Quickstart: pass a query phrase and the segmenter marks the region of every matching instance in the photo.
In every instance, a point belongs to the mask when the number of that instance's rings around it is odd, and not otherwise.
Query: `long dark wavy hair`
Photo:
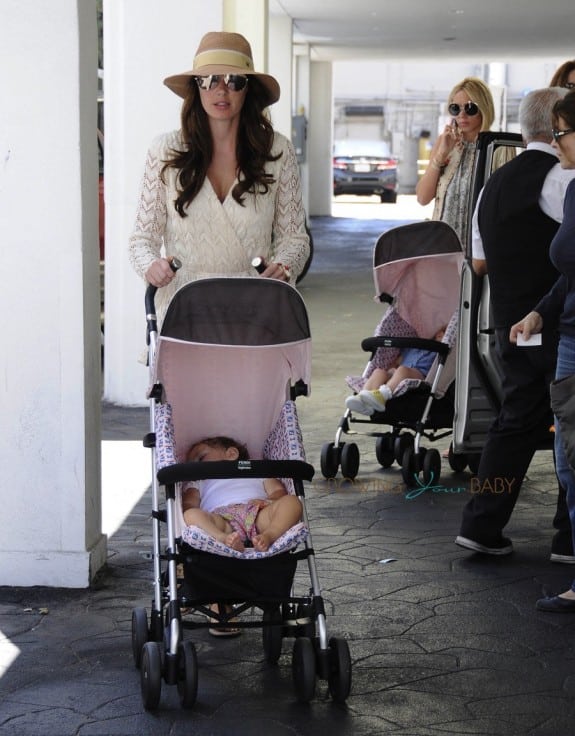
[[[282,155],[273,156],[271,152],[274,133],[272,126],[264,112],[267,105],[268,93],[256,77],[250,75],[245,98],[240,114],[236,153],[238,165],[238,182],[232,190],[232,196],[242,206],[244,193],[266,193],[275,179],[264,170],[267,163],[278,159]],[[162,171],[162,176],[167,168],[178,169],[177,184],[178,196],[174,202],[175,208],[181,217],[187,217],[186,208],[194,199],[203,185],[213,154],[213,143],[207,114],[203,108],[195,79],[190,76],[189,89],[181,110],[181,128],[186,151],[173,150],[172,157],[165,161]]]

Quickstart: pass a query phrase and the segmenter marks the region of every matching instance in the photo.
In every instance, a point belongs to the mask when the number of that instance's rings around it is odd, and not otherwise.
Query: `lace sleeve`
[[[163,164],[162,157],[158,146],[152,145],[148,152],[140,192],[134,228],[129,240],[129,255],[130,261],[136,272],[143,278],[151,263],[161,256],[160,250],[163,242],[163,237],[166,220],[166,202],[165,187],[161,178],[161,171]]]
[[[282,148],[281,168],[278,181],[273,229],[273,238],[274,260],[287,266],[291,271],[291,280],[293,284],[304,267],[309,254],[309,239],[305,227],[305,213],[302,200],[299,170],[293,145],[285,138],[285,144]]]

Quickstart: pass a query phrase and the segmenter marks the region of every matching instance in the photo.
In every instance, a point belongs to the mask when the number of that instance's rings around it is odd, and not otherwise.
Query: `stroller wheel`
[[[179,649],[178,672],[177,688],[180,697],[180,701],[183,708],[192,708],[196,701],[198,686],[198,673],[197,656],[195,647],[191,641],[184,641]]]
[[[399,435],[395,440],[394,445],[394,449],[395,459],[399,465],[403,465],[403,460],[406,450],[413,447],[413,436],[409,434],[405,433]]]
[[[294,686],[298,699],[302,702],[308,702],[313,699],[315,693],[316,679],[316,664],[314,647],[312,642],[307,636],[295,639],[292,657],[292,670]]]
[[[418,470],[416,466],[416,459],[413,447],[408,447],[404,452],[401,464],[402,468],[402,477],[408,489],[412,487],[418,475]]]
[[[153,710],[157,708],[160,702],[162,681],[162,660],[159,642],[149,642],[144,645],[142,653],[140,685],[143,704],[146,710]]]
[[[271,610],[265,610],[262,618],[264,625],[262,629],[262,636],[265,658],[268,663],[274,665],[278,663],[282,648],[282,616],[278,607]]]
[[[377,438],[375,447],[376,457],[379,464],[384,468],[390,468],[395,459],[393,434],[387,433]]]
[[[452,470],[457,473],[461,473],[466,469],[467,465],[467,456],[464,454],[455,454],[453,451],[453,445],[451,442],[449,448],[448,461],[449,465]]]
[[[334,637],[329,640],[329,666],[330,672],[328,678],[328,682],[329,690],[333,700],[339,703],[344,703],[349,694],[351,687],[351,659],[348,645],[346,640]]]
[[[425,454],[423,460],[423,477],[424,485],[428,486],[434,483],[438,484],[441,473],[441,456],[437,449],[429,449]]]
[[[360,462],[360,455],[358,447],[355,443],[347,443],[343,445],[341,453],[341,471],[344,479],[354,480],[357,475]]]
[[[142,608],[135,608],[132,612],[131,632],[132,650],[133,657],[136,668],[140,668],[142,656],[142,651],[144,644],[150,639],[146,609]]]
[[[337,475],[339,464],[339,451],[335,448],[334,443],[327,443],[323,445],[321,452],[320,459],[321,470],[324,478],[329,479],[333,478]]]

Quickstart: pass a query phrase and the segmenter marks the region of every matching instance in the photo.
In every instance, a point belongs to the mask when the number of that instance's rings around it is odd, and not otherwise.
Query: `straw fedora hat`
[[[261,73],[255,71],[250,44],[241,34],[225,32],[208,32],[201,40],[194,58],[192,70],[164,78],[164,84],[179,96],[185,98],[189,89],[189,78],[195,76],[204,76],[214,74],[239,74],[257,77],[268,93],[267,105],[271,105],[279,99],[280,93],[280,85],[273,76]]]

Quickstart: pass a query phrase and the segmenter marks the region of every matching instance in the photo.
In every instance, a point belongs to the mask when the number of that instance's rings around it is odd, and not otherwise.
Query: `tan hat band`
[[[199,53],[194,60],[194,70],[207,66],[219,65],[226,66],[233,66],[241,68],[247,71],[254,71],[253,62],[250,57],[240,52],[221,49],[217,49]]]

